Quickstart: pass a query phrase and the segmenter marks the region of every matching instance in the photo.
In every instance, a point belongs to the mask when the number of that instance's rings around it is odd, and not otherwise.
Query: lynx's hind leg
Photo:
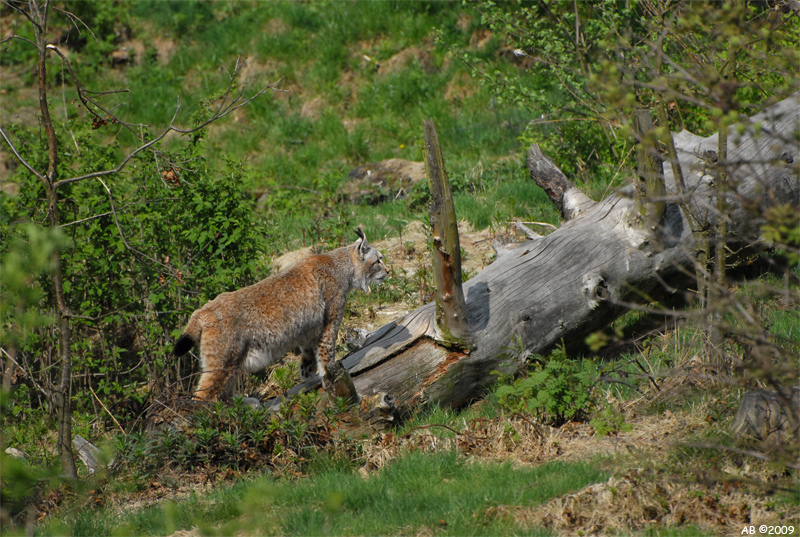
[[[321,377],[324,373],[317,356],[316,349],[313,347],[306,348],[301,346],[301,353],[300,376],[302,381],[307,381],[318,375]]]
[[[200,345],[202,372],[194,398],[202,400],[213,401],[230,398],[233,392],[234,384],[240,369],[241,362],[238,358],[236,350],[223,343],[224,339],[216,325],[205,329],[202,335]]]
[[[342,321],[344,310],[345,294],[331,301],[328,312],[326,312],[326,322],[316,348],[316,354],[320,378],[323,377],[329,364],[335,360],[335,344],[340,325]]]
[[[197,390],[194,395],[195,399],[207,401],[214,401],[228,399],[232,396],[235,382],[238,371],[234,368],[207,369],[203,369]]]

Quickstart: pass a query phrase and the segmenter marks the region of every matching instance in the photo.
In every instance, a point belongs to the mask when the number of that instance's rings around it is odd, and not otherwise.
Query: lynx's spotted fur
[[[231,397],[235,378],[241,371],[256,372],[280,360],[290,350],[299,347],[301,354],[301,376],[304,381],[324,373],[324,368],[334,357],[335,341],[343,316],[347,294],[353,287],[369,293],[370,285],[380,283],[388,274],[381,252],[369,245],[363,232],[358,228],[359,241],[324,254],[314,255],[299,261],[284,271],[273,275],[253,285],[236,291],[223,293],[193,313],[186,328],[174,345],[174,354],[181,357],[199,342],[202,372],[195,397],[204,401]]]

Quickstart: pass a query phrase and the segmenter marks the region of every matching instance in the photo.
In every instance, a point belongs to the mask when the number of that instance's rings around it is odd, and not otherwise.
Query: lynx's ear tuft
[[[363,256],[369,247],[366,237],[364,233],[360,227],[356,228],[356,233],[360,240],[361,241],[358,247],[359,254]]]

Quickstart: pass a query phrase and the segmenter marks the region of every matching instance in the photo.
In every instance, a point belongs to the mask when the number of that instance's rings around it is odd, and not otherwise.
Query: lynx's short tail
[[[193,315],[184,331],[175,343],[173,350],[174,356],[182,356],[191,350],[195,344],[199,343],[202,330],[199,322],[198,322]]]

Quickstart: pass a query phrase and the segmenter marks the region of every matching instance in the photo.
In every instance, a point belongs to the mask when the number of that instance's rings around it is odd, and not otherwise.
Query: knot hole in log
[[[583,286],[582,291],[587,300],[589,306],[592,310],[596,308],[600,302],[608,300],[612,297],[606,281],[600,274],[594,273],[589,273],[583,277]]]

